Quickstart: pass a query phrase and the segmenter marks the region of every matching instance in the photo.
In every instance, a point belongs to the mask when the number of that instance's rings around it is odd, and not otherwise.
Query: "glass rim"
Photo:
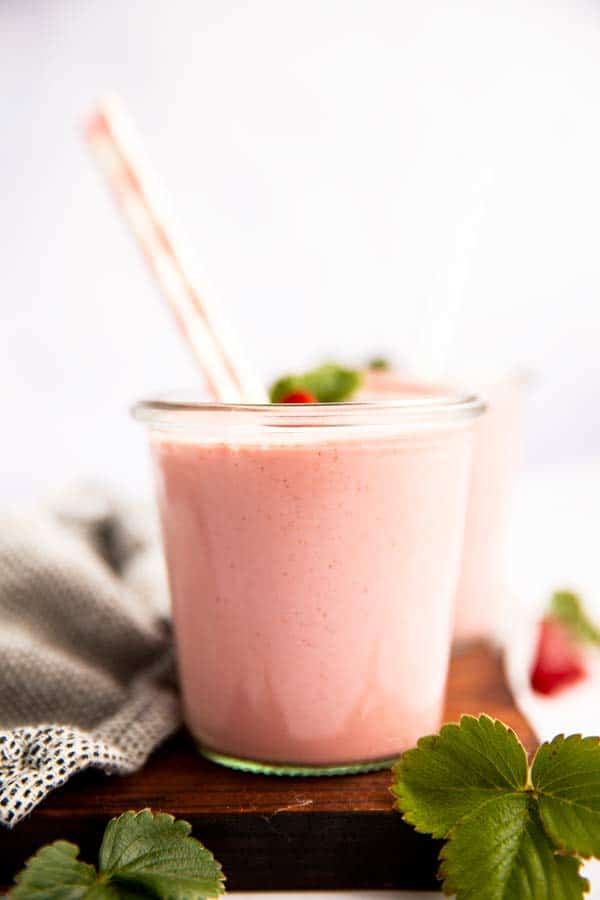
[[[131,408],[131,413],[136,420],[152,427],[184,428],[205,423],[207,418],[222,417],[224,423],[251,426],[291,427],[364,426],[383,424],[431,424],[471,420],[487,410],[487,403],[480,394],[456,391],[443,395],[431,395],[385,400],[371,400],[325,403],[232,403],[189,399],[181,392],[164,394],[136,402]]]

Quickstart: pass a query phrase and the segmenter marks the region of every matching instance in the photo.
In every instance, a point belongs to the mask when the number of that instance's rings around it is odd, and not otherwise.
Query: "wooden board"
[[[430,889],[434,887],[438,845],[425,836],[417,835],[392,809],[389,772],[329,778],[289,778],[260,776],[230,771],[199,758],[189,737],[183,731],[155,753],[141,772],[124,778],[85,773],[54,793],[33,814],[12,831],[0,831],[0,884],[8,885],[26,858],[44,843],[63,837],[80,844],[84,861],[94,861],[107,819],[126,810],[146,807],[166,811],[192,822],[193,831],[215,854],[225,868],[228,890],[381,888]],[[514,727],[530,752],[535,748],[535,737],[528,723],[515,708],[503,677],[500,658],[487,648],[478,645],[452,659],[445,719],[455,722],[461,714],[486,712]]]

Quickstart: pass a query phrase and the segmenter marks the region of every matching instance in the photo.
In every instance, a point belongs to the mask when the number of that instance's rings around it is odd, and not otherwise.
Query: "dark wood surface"
[[[392,809],[389,772],[326,778],[287,778],[239,773],[211,764],[198,756],[189,737],[183,731],[155,753],[141,772],[123,778],[87,772],[52,794],[29,818],[10,831],[0,831],[0,886],[9,884],[14,873],[41,844],[62,837],[80,844],[83,859],[94,862],[102,833],[109,818],[126,810],[146,807],[166,811],[192,822],[193,831],[215,854],[225,868],[228,890],[279,889],[378,888],[389,887],[424,889],[435,887],[437,845],[427,837],[416,834]],[[529,751],[535,748],[535,735],[513,704],[503,677],[500,657],[480,645],[453,656],[445,715],[446,721],[456,721],[461,714],[486,712],[514,727]]]

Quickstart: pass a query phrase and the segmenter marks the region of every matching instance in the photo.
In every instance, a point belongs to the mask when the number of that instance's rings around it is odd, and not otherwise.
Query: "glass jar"
[[[452,604],[460,563],[474,423],[486,406],[477,395],[407,397],[401,401],[324,404],[234,405],[198,402],[175,396],[138,403],[133,414],[149,427],[173,609],[174,628],[185,719],[204,756],[238,769],[281,774],[331,774],[383,768],[424,734],[438,730],[441,720],[451,636]]]

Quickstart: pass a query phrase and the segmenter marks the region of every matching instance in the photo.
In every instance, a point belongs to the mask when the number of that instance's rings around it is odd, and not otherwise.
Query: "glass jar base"
[[[344,764],[324,765],[302,765],[262,762],[234,757],[210,749],[198,743],[197,747],[200,754],[210,761],[235,770],[257,774],[281,776],[309,776],[313,777],[357,774],[382,770],[391,768],[398,760],[399,756],[376,760]]]

